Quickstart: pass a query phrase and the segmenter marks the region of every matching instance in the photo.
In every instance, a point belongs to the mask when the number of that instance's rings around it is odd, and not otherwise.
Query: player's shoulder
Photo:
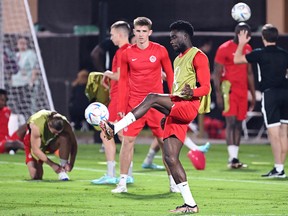
[[[162,49],[166,49],[163,45],[159,44],[160,43],[150,41],[150,46],[155,47]]]
[[[11,109],[7,106],[3,107],[0,111],[0,113],[7,115],[8,113],[10,116],[11,112]]]

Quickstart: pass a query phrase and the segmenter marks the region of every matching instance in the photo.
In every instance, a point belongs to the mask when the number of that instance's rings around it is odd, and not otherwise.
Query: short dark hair
[[[7,91],[3,89],[0,89],[0,95],[4,95],[6,98],[6,102],[8,99]]]
[[[48,116],[48,122],[49,126],[58,131],[62,131],[64,127],[64,121],[61,115],[54,111]]]
[[[241,22],[237,24],[235,28],[235,33],[238,35],[239,34],[241,30],[246,30],[251,33],[251,28],[248,24],[244,22]]]
[[[148,27],[151,31],[152,27],[152,22],[149,18],[145,17],[136,17],[138,18],[134,19],[133,25],[135,26],[133,27],[138,26],[148,26]]]
[[[190,23],[187,21],[180,20],[173,22],[170,26],[170,31],[174,30],[179,31],[183,31],[187,33],[189,35],[190,39],[191,40],[194,34],[194,29],[191,23]]]
[[[272,43],[277,41],[279,33],[278,34],[278,29],[271,24],[265,24],[262,28],[262,35],[264,39],[268,42],[272,42]]]
[[[111,29],[114,28],[118,29],[122,29],[127,32],[128,35],[130,35],[131,29],[129,23],[128,23],[125,21],[118,21],[116,22],[111,25]]]

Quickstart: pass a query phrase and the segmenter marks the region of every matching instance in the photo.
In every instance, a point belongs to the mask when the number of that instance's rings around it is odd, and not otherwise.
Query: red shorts
[[[193,100],[189,101],[180,99],[182,98],[175,97],[171,97],[171,101],[172,100],[174,104],[172,107],[170,114],[167,116],[164,128],[164,139],[169,137],[173,135],[176,136],[183,144],[186,137],[186,135],[188,128],[188,124],[194,120],[197,117],[200,104],[200,100]]]
[[[17,130],[11,137],[6,138],[2,140],[0,140],[0,153],[5,153],[5,144],[8,140],[12,141],[16,140],[20,140],[17,134]]]
[[[0,153],[5,153],[5,144],[7,140],[5,139],[4,139],[0,141]]]
[[[142,117],[127,127],[123,129],[123,135],[126,136],[136,137],[141,131],[145,125],[146,124],[148,125],[152,132],[154,136],[162,138],[163,136],[163,131],[160,124],[161,120],[164,116],[164,115],[155,109],[152,108]],[[132,102],[132,100],[129,101],[129,106],[128,110],[130,111],[131,109],[139,104],[139,102],[137,101]]]
[[[26,164],[31,161],[36,161],[33,157],[31,153],[31,149],[30,134],[29,130],[27,130],[23,140],[25,148],[25,155],[26,157],[25,162]]]
[[[242,121],[246,119],[246,116],[248,108],[248,96],[247,94],[241,95],[236,94],[231,92],[229,95],[229,110],[226,112],[222,112],[223,116],[236,116],[236,119],[240,121]]]

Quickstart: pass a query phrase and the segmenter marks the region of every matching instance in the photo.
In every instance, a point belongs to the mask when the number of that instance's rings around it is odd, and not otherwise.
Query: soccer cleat
[[[205,145],[198,146],[198,150],[204,153],[207,153],[211,145],[208,141]]]
[[[117,186],[115,189],[111,190],[112,193],[127,193],[127,191],[128,191],[126,186],[118,185]]]
[[[61,171],[63,172],[58,173],[58,179],[62,181],[68,181],[69,179],[69,177],[65,171]]]
[[[107,175],[102,176],[101,178],[97,179],[91,181],[92,184],[100,185],[107,184],[117,184],[117,178],[115,177],[111,177]]]
[[[130,176],[127,176],[126,183],[127,184],[133,184],[134,182],[134,177]]]
[[[170,210],[170,212],[175,213],[189,213],[193,214],[194,213],[198,213],[199,211],[199,209],[197,205],[193,206],[192,206],[185,204],[181,206],[177,206],[175,210]]]
[[[114,136],[114,125],[106,121],[101,121],[100,123],[100,127],[102,131],[103,131],[105,135],[107,140],[109,140],[113,138]]]
[[[127,184],[133,184],[134,182],[134,177],[130,176],[127,176],[126,183]],[[117,177],[117,181],[116,184],[118,184],[120,180],[120,176],[118,179]]]
[[[249,165],[240,162],[239,159],[235,158],[233,158],[232,161],[230,161],[227,165],[228,168],[232,169],[236,169],[247,168],[248,166]]]
[[[180,193],[181,192],[177,186],[178,185],[170,185],[170,192],[173,193]]]
[[[286,178],[285,172],[283,169],[281,172],[277,172],[276,168],[274,167],[271,171],[266,174],[261,175],[261,177],[272,178]]]
[[[104,144],[102,144],[99,150],[100,153],[105,153],[105,149]]]
[[[143,169],[147,169],[160,170],[165,170],[165,166],[163,166],[155,164],[154,163],[150,164],[143,163],[142,166]]]

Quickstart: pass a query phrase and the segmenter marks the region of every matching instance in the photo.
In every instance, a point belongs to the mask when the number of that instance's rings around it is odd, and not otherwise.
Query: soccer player
[[[7,91],[3,89],[0,89],[0,153],[7,153],[11,151],[11,150],[15,152],[19,149],[24,150],[24,145],[22,141],[20,141],[20,137],[24,137],[19,134],[21,130],[17,130],[10,138],[9,134],[9,131],[8,124],[11,113],[11,111],[9,107],[7,107],[7,103],[6,105],[8,99],[7,95]]]
[[[118,21],[111,25],[110,31],[111,39],[114,44],[119,47],[115,54],[113,58],[112,67],[112,71],[106,70],[103,74],[102,84],[109,87],[110,85],[110,90],[109,94],[110,96],[110,100],[108,108],[109,112],[109,122],[116,122],[119,118],[117,113],[118,95],[118,82],[120,74],[121,57],[122,53],[129,45],[130,26],[127,22],[123,21]],[[117,180],[116,176],[115,165],[116,145],[114,139],[108,140],[104,138],[104,132],[101,132],[100,136],[104,145],[106,158],[107,162],[107,173],[103,177],[91,181],[92,184],[116,184],[118,180]],[[129,175],[127,179],[127,183],[133,183],[134,181],[132,174],[132,169],[131,167]],[[122,133],[121,130],[118,134],[120,140],[122,140]],[[106,79],[109,78],[109,80]]]
[[[119,96],[118,111],[121,117],[138,104],[151,92],[163,93],[162,77],[161,74],[162,70],[166,72],[168,86],[171,89],[173,78],[173,71],[167,50],[162,46],[160,44],[149,41],[149,37],[152,33],[152,24],[151,20],[145,17],[139,17],[134,20],[134,32],[136,43],[132,45],[123,51],[122,55],[120,71],[120,79],[118,85],[119,90]],[[127,128],[123,129],[124,140],[121,147],[120,154],[120,180],[119,185],[125,185],[125,187],[118,187],[111,192],[115,193],[119,193],[127,191],[126,184],[127,174],[133,157],[134,145],[136,138],[145,125],[146,124],[149,126],[153,134],[157,139],[160,146],[163,144],[163,131],[160,125],[160,122],[163,117],[163,115],[152,108],[143,118]],[[169,174],[170,185],[175,185],[174,181]],[[129,87],[127,84],[129,81]]]
[[[135,107],[124,117],[114,125],[104,121],[100,125],[108,139],[120,130],[141,120],[143,116],[153,108],[166,115],[166,119],[164,129],[164,135],[163,156],[168,167],[179,189],[184,200],[184,204],[170,211],[176,213],[195,213],[199,211],[198,207],[193,197],[188,184],[185,171],[179,159],[179,154],[183,145],[188,127],[188,124],[196,118],[198,113],[204,113],[209,111],[210,107],[208,102],[210,97],[210,75],[209,62],[207,56],[197,48],[192,45],[192,39],[194,32],[192,25],[188,22],[180,20],[170,24],[170,42],[173,48],[179,55],[174,61],[174,69],[175,73],[172,92],[171,94],[150,93],[142,102]],[[116,189],[127,192],[126,185],[121,181]],[[135,59],[133,55],[131,59]]]
[[[252,97],[249,109],[253,111],[255,103],[255,94],[254,77],[251,64],[244,64],[238,65],[234,64],[233,59],[234,54],[237,48],[238,40],[238,33],[242,30],[247,30],[248,33],[251,34],[250,26],[242,21],[235,28],[235,34],[234,38],[223,43],[218,49],[216,53],[214,66],[215,68],[214,84],[216,92],[216,99],[218,107],[223,111],[222,114],[225,118],[226,122],[226,139],[228,154],[228,168],[238,169],[247,167],[247,164],[242,163],[239,161],[238,154],[240,143],[242,128],[242,121],[246,119],[246,115],[248,110],[248,89],[250,90]],[[250,44],[246,44],[243,51],[246,54],[252,51]]]
[[[262,29],[262,40],[265,48],[254,49],[250,54],[243,54],[243,49],[251,38],[250,34],[245,30],[240,31],[238,35],[239,43],[234,57],[234,61],[236,64],[251,63],[258,63],[261,72],[258,75],[258,80],[260,83],[260,90],[262,93],[262,112],[264,119],[264,121],[268,131],[268,136],[271,143],[272,151],[274,158],[274,166],[272,170],[266,174],[262,175],[262,177],[275,178],[284,178],[286,177],[284,169],[284,165],[288,149],[288,138],[287,134],[288,114],[288,60],[288,52],[276,45],[278,37],[278,29],[270,24],[265,24]]]
[[[70,172],[73,169],[77,153],[77,142],[71,126],[66,118],[62,115],[54,111],[46,110],[40,110],[34,114],[28,119],[27,124],[27,130],[24,139],[25,150],[26,156],[26,163],[31,179],[36,180],[42,180],[43,174],[43,163],[45,163],[51,167],[58,175],[59,179],[65,181],[70,179],[66,172]],[[48,158],[46,154],[53,153],[59,149],[60,164],[56,163]]]

